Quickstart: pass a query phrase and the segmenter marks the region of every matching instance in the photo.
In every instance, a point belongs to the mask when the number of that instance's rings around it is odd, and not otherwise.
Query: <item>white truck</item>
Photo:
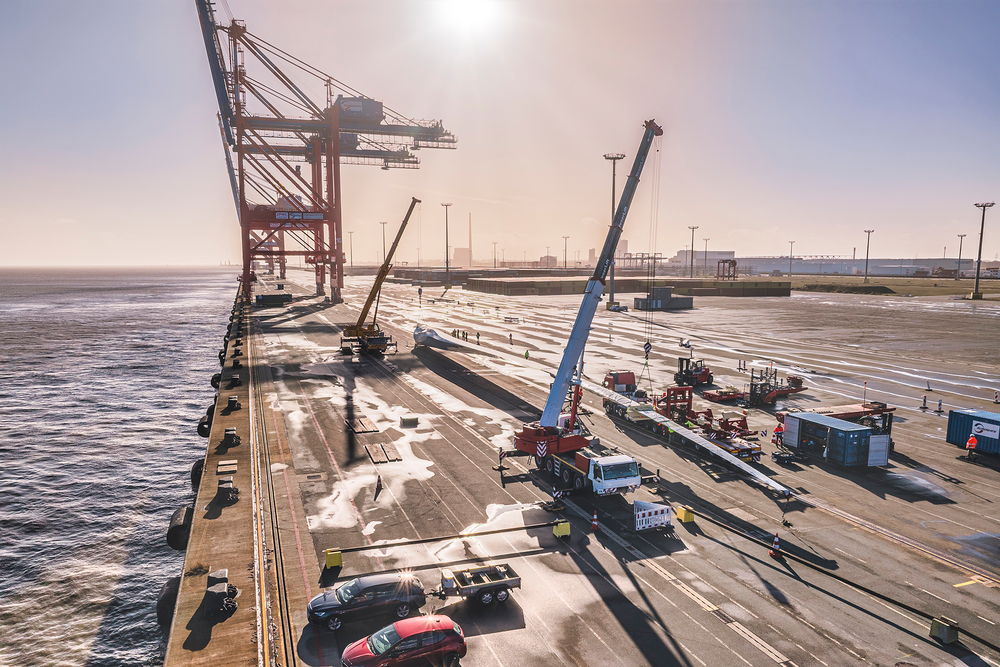
[[[581,449],[570,452],[553,454],[545,458],[544,463],[545,469],[554,477],[561,482],[563,488],[577,491],[588,490],[600,496],[629,493],[638,489],[641,484],[641,477],[637,461],[629,456],[620,454],[608,455],[601,455],[589,449]]]

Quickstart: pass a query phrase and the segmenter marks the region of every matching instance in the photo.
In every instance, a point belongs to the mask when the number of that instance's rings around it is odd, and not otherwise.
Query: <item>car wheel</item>
[[[341,628],[342,624],[342,619],[338,616],[331,616],[327,622],[327,628],[332,631],[335,631]]]
[[[545,457],[535,456],[534,459],[536,469],[541,470],[545,468]]]
[[[583,489],[585,485],[584,479],[582,476],[578,476],[573,480],[573,485],[574,489],[578,491]]]
[[[572,480],[571,475],[565,467],[562,471],[561,476],[564,485],[569,486]]]
[[[442,663],[443,667],[458,667],[460,659],[458,655],[459,654],[451,653],[444,656]]]
[[[546,457],[545,463],[545,467],[547,471],[550,475],[554,475],[554,463],[552,457]]]
[[[395,609],[395,616],[401,619],[406,618],[411,614],[411,609],[409,604],[404,603],[396,606]]]
[[[485,607],[492,605],[494,603],[495,599],[494,591],[490,590],[488,591],[484,591],[479,594],[477,599],[478,599],[479,604]]]
[[[504,588],[496,591],[495,598],[498,603],[504,603],[509,599],[510,595],[509,589]]]

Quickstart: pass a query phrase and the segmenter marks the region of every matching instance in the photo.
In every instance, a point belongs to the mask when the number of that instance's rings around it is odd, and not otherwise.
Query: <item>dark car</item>
[[[324,625],[333,631],[339,629],[343,622],[364,617],[387,616],[403,619],[425,604],[426,599],[423,587],[417,578],[408,574],[393,573],[365,576],[350,580],[331,590],[314,597],[307,605],[308,618],[310,622]]]
[[[387,667],[401,665],[421,664],[442,665],[446,667],[455,667],[467,651],[463,632],[460,626],[447,616],[438,615],[416,617],[399,621],[347,646],[342,655],[342,667]]]

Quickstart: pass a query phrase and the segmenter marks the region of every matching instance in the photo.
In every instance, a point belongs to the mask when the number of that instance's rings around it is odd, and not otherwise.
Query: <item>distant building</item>
[[[588,265],[596,265],[597,259],[596,253],[596,249],[592,248],[588,250],[588,259],[587,261]]]
[[[616,253],[622,255],[629,253],[629,243],[627,239],[621,238],[617,244]],[[596,258],[595,261],[596,264]]]
[[[540,257],[538,264],[540,268],[556,268],[558,265],[558,257],[551,255],[546,255]]]

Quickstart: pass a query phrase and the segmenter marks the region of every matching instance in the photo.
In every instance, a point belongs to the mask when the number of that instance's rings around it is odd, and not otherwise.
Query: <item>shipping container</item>
[[[968,409],[966,410],[953,410],[949,412],[946,442],[965,448],[970,435],[975,435],[977,440],[976,453],[1000,454],[1000,413]]]
[[[888,436],[873,436],[870,428],[842,420],[813,413],[791,413],[786,415],[784,424],[783,445],[820,456],[827,460],[846,467],[870,467],[887,465],[890,451]]]

